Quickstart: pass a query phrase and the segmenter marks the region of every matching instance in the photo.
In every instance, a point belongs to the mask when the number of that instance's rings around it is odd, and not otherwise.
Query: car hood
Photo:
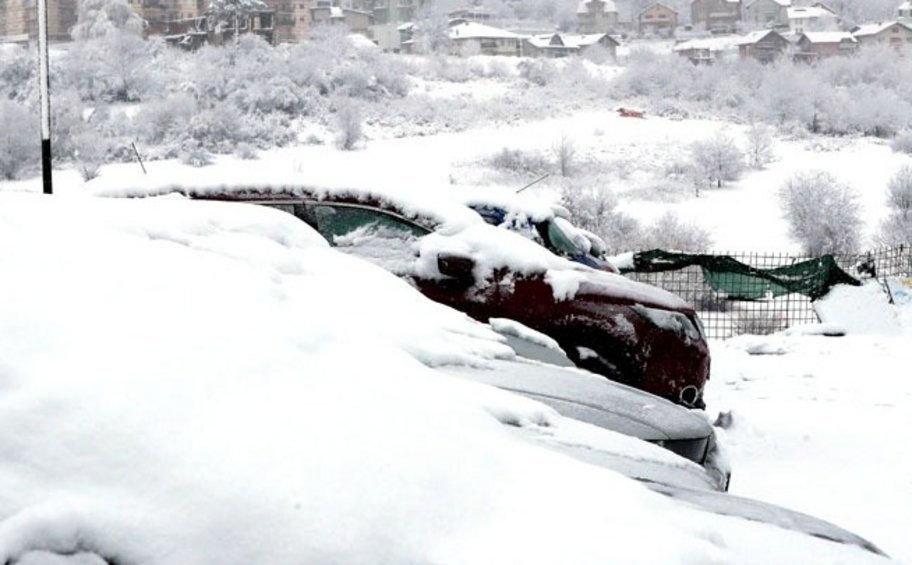
[[[860,536],[819,518],[761,501],[699,489],[695,489],[665,483],[647,482],[647,486],[655,491],[700,510],[720,515],[740,518],[772,525],[834,542],[857,546],[878,555],[885,555],[877,546]]]
[[[708,437],[713,430],[704,418],[691,411],[649,393],[632,388],[579,369],[553,366],[526,360],[492,360],[487,368],[452,366],[440,368],[446,373],[514,392],[533,398],[553,408],[560,414],[603,428],[648,441],[659,441]]]

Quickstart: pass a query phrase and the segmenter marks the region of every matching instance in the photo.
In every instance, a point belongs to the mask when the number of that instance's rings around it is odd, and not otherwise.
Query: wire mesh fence
[[[753,300],[736,300],[708,285],[701,266],[690,266],[679,270],[653,273],[627,273],[628,277],[668,290],[691,304],[699,314],[707,334],[711,339],[722,339],[745,334],[763,335],[773,333],[793,326],[819,322],[811,299],[801,294],[793,293]],[[877,279],[882,285],[887,277],[912,277],[912,246],[901,245],[854,254],[835,255],[834,259],[847,273],[861,280]],[[719,256],[728,256],[752,267],[765,270],[793,265],[814,257],[781,253],[720,253]]]

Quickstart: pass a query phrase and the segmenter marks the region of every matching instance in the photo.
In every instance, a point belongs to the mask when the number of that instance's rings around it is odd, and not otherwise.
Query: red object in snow
[[[617,109],[618,112],[621,117],[640,118],[645,118],[645,112],[643,111],[628,109],[622,107]]]

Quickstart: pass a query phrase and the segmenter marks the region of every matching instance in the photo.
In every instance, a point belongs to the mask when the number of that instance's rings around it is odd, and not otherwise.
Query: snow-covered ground
[[[896,307],[884,306],[882,310],[868,309],[851,313],[867,318],[845,337],[803,335],[745,336],[712,344],[713,375],[705,395],[711,411],[731,411],[731,427],[721,433],[735,469],[730,492],[782,504],[823,517],[868,537],[901,562],[912,563],[912,539],[908,536],[912,517],[912,453],[907,449],[912,407],[912,380],[908,377],[912,359],[909,343],[912,338],[912,308],[905,306],[903,330],[897,333]],[[863,294],[865,290],[853,289],[853,294]]]
[[[606,183],[618,196],[620,209],[643,221],[653,221],[669,210],[711,232],[714,248],[721,251],[797,251],[800,247],[790,238],[776,195],[785,180],[797,171],[824,169],[857,190],[863,222],[863,246],[875,246],[874,236],[887,213],[886,194],[888,180],[904,164],[912,164],[912,157],[893,152],[886,142],[869,138],[836,139],[812,136],[806,139],[777,138],[774,148],[775,161],[761,171],[747,171],[740,180],[716,190],[705,190],[696,198],[684,179],[668,185],[669,168],[687,161],[691,143],[724,131],[744,146],[745,126],[707,120],[673,120],[648,116],[645,120],[620,118],[612,109],[594,112],[581,112],[565,117],[428,136],[369,140],[358,151],[338,151],[332,144],[295,146],[262,153],[257,161],[245,161],[230,157],[218,157],[213,165],[198,170],[172,161],[146,163],[149,175],[145,179],[138,163],[106,166],[100,178],[90,182],[90,187],[116,187],[152,181],[171,182],[190,176],[225,182],[238,178],[280,179],[340,186],[348,184],[432,191],[467,191],[478,187],[516,190],[534,177],[504,180],[483,166],[483,162],[506,148],[537,153],[552,160],[556,145],[563,137],[572,140],[580,173],[576,182],[589,189],[592,183]],[[560,193],[552,178],[523,192],[529,198],[559,199]],[[61,190],[83,190],[78,175],[73,170],[56,173]],[[40,179],[5,184],[9,187],[40,191]],[[598,176],[586,175],[589,170],[601,171]]]
[[[891,320],[839,338],[795,334],[713,343],[713,377],[706,395],[711,412],[732,411],[732,426],[722,433],[735,469],[731,492],[770,501],[823,517],[863,535],[901,561],[912,562],[912,459],[906,446],[912,406],[908,321]],[[478,163],[505,148],[550,152],[562,134],[573,139],[581,159],[605,168],[624,210],[642,219],[656,218],[669,208],[709,229],[717,248],[725,250],[794,250],[774,197],[783,179],[796,170],[823,168],[859,189],[868,238],[884,216],[886,181],[908,157],[893,153],[883,142],[867,139],[777,139],[777,161],[721,190],[706,191],[697,199],[686,193],[656,198],[653,184],[666,175],[666,165],[685,156],[687,144],[724,129],[739,138],[745,126],[710,121],[620,118],[610,109],[562,118],[417,138],[385,139],[378,135],[357,151],[341,152],[328,145],[291,147],[262,154],[255,162],[222,157],[208,168],[194,169],[172,162],[147,162],[148,176],[177,183],[183,178],[233,179],[253,171],[261,177],[339,185],[397,187],[407,190],[457,192],[489,186],[490,176]],[[44,376],[47,367],[65,372],[65,361],[79,360],[85,370],[113,370],[104,358],[88,363],[75,349],[101,339],[114,340],[104,349],[148,378],[136,398],[141,407],[146,394],[161,401],[173,392],[156,389],[162,382],[145,373],[143,360],[151,352],[178,346],[194,360],[181,338],[192,338],[194,326],[170,336],[172,321],[158,311],[160,305],[196,307],[191,299],[205,299],[203,313],[228,323],[237,318],[267,321],[260,308],[274,311],[284,306],[282,284],[269,286],[276,267],[265,264],[256,277],[231,283],[267,287],[269,299],[256,304],[239,304],[234,294],[188,288],[184,271],[170,279],[157,277],[154,263],[144,266],[129,258],[135,249],[117,238],[106,244],[103,229],[84,245],[97,245],[97,253],[74,256],[58,253],[65,226],[37,229],[3,233],[3,245],[28,245],[30,252],[17,259],[34,268],[45,269],[48,261],[71,261],[70,269],[80,277],[42,281],[40,288],[52,294],[66,287],[72,302],[47,301],[23,286],[4,289],[7,296],[29,296],[16,311],[5,311],[5,328],[3,348],[30,360],[28,367]],[[526,515],[582,512],[597,525],[595,505],[565,504],[549,496],[538,508],[509,494],[495,514],[518,525],[505,534],[534,540],[555,534]],[[57,172],[57,191],[69,197],[146,182],[137,164],[104,167],[100,178],[86,186],[73,171]],[[406,486],[393,472],[418,457],[402,444],[395,444],[403,458],[381,457],[390,470],[380,480],[396,487],[389,492],[460,497],[471,491],[500,488],[473,471],[463,484],[467,491],[432,492],[429,481]],[[79,297],[107,295],[117,307],[155,320],[134,330],[141,346],[110,332],[122,318],[81,305]],[[224,428],[207,430],[177,446],[190,451],[211,441],[221,446],[244,431],[225,413],[219,413]],[[66,328],[53,335],[33,336],[15,321],[33,308],[44,320],[68,319]],[[303,455],[286,464],[278,454],[302,438],[291,432],[264,447],[276,465],[317,474]],[[673,556],[693,562],[731,562],[723,555],[702,553],[674,523],[667,532],[684,537]],[[327,347],[325,361],[344,359],[354,375],[367,374],[377,367]],[[285,255],[270,244],[248,240],[247,260],[260,256],[283,262]],[[522,476],[529,460],[510,447],[496,465]],[[176,244],[153,233],[137,233],[134,237],[155,256]],[[298,347],[321,349],[341,327],[294,338]],[[229,356],[221,368],[231,374],[230,394],[249,384],[231,362],[243,367],[244,357]],[[112,258],[149,275],[142,283],[104,269]],[[360,396],[351,409],[375,422],[382,421],[387,413]],[[666,561],[670,554],[639,554],[626,544],[626,528],[611,542],[621,554]],[[400,422],[399,432],[418,422],[440,420],[430,403]],[[458,532],[479,531],[464,515],[424,517],[454,527]],[[129,448],[116,462],[132,470],[130,456],[141,455],[118,433],[104,449]],[[396,343],[407,350],[415,337],[440,348],[449,338],[417,331]],[[128,426],[137,426],[144,411],[137,414],[110,413],[97,429],[106,430],[123,415]],[[67,387],[57,396],[35,398],[51,407],[71,394],[88,394],[56,380],[46,382]],[[220,355],[240,346],[226,330],[226,342],[201,345]],[[323,429],[333,415],[320,409],[301,425]],[[3,184],[5,190],[38,192],[39,180]],[[579,543],[581,535],[562,532],[547,549]],[[527,191],[532,198],[556,198],[555,186],[546,184]],[[223,239],[203,237],[190,246],[222,250]],[[69,355],[57,360],[42,356],[50,344]],[[102,372],[91,384],[106,391],[112,375]],[[186,485],[152,481],[165,492],[180,492]],[[237,274],[221,257],[215,264],[227,279]],[[390,497],[366,486],[382,510]],[[277,492],[262,485],[244,485],[262,491],[266,502]],[[181,366],[156,365],[154,370],[177,375]],[[206,447],[194,461],[206,466],[205,455],[222,456]],[[173,531],[176,527],[153,515],[160,531]],[[142,299],[162,289],[159,303],[144,303]],[[636,492],[628,502],[654,508]],[[505,448],[499,439],[489,444],[492,455]],[[357,473],[352,478],[360,485],[374,479]],[[239,456],[229,459],[234,464],[257,466]],[[222,486],[237,488],[236,477],[227,476]],[[296,525],[294,508],[280,516]],[[193,272],[203,267],[187,260],[182,265]],[[222,533],[236,533],[237,524],[226,523]],[[333,481],[332,487],[343,493],[351,486]],[[415,523],[396,513],[395,525]],[[26,217],[7,217],[12,224],[26,224]],[[256,341],[256,346],[271,352],[274,344]],[[343,546],[346,539],[331,537],[328,543]],[[264,481],[282,480],[272,469]],[[109,525],[121,517],[116,513],[106,516]],[[270,398],[253,398],[249,402],[276,402]],[[357,386],[369,384],[371,379],[357,378]],[[3,390],[17,391],[16,379]],[[10,368],[8,358],[2,357],[0,367]],[[358,305],[336,304],[353,312]],[[312,437],[303,445],[320,447]],[[615,492],[598,487],[606,498]],[[164,441],[172,430],[158,432]],[[73,438],[86,443],[92,435]],[[548,552],[525,557],[547,558]],[[381,430],[370,437],[387,438]],[[468,502],[482,504],[473,494]]]

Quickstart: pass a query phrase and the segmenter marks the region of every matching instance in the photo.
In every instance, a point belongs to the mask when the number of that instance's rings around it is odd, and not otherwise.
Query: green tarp
[[[633,272],[651,273],[677,270],[692,266],[701,266],[704,280],[712,288],[730,299],[743,300],[760,300],[791,293],[798,293],[816,299],[826,294],[833,285],[842,284],[857,286],[861,283],[841,269],[830,254],[786,266],[769,269],[760,269],[752,267],[727,256],[700,254],[673,253],[660,250],[635,253]]]

